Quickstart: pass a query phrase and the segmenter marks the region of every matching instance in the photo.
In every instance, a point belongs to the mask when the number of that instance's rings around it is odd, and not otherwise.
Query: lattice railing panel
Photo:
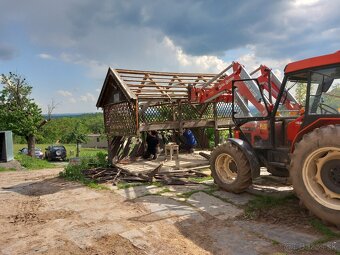
[[[173,106],[171,105],[157,105],[149,107],[145,110],[146,111],[139,115],[139,121],[143,123],[151,123],[168,121],[172,121],[173,119]]]
[[[214,118],[213,103],[206,104],[200,105],[192,105],[188,103],[182,103],[179,110],[179,105],[170,104],[150,106],[143,112],[140,111],[139,118],[139,122],[147,124],[156,123],[161,123],[167,121],[179,121],[179,113],[182,112],[181,119],[184,120],[213,120]]]
[[[219,102],[216,104],[217,116],[219,118],[230,118],[232,115],[232,105],[231,103]]]
[[[137,129],[136,122],[137,124],[136,115],[136,109],[135,104],[127,102],[122,103],[107,105],[104,108],[104,117],[105,127],[106,133],[110,135],[121,136],[132,136],[137,134]]]

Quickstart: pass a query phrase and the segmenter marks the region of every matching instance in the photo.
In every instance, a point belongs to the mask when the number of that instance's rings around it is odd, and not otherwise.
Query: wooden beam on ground
[[[162,130],[175,129],[179,129],[180,127],[179,122],[175,121],[174,122],[170,122],[156,123],[150,124],[142,123],[139,130],[141,131]],[[213,120],[193,120],[191,121],[183,121],[183,128],[208,127],[215,127],[215,121]],[[219,126],[228,126],[233,125],[231,118],[230,119],[226,119],[220,120],[217,122]]]

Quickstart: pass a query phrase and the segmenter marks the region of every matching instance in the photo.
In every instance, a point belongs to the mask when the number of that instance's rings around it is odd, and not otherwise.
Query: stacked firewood
[[[198,183],[190,180],[188,178],[206,177],[209,175],[193,169],[177,170],[173,171],[165,172],[160,171],[163,164],[161,164],[151,171],[144,173],[135,173],[127,170],[123,168],[117,166],[113,166],[109,168],[96,168],[83,170],[83,173],[86,179],[93,180],[99,183],[111,182],[114,186],[119,182],[152,182],[157,181],[165,184],[172,185],[178,185],[193,184]]]

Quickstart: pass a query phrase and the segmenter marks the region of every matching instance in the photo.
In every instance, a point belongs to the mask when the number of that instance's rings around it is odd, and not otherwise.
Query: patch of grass
[[[118,182],[117,184],[117,188],[120,189],[127,189],[131,187],[142,186],[151,186],[162,187],[164,186],[163,183],[159,182],[136,182],[132,183],[124,182]]]
[[[28,169],[33,170],[48,168],[56,168],[57,166],[47,161],[40,159],[21,154],[19,154],[15,156],[15,159],[19,161],[22,166]]]
[[[199,192],[203,192],[209,195],[213,195],[214,192],[218,190],[218,187],[216,186],[207,186],[207,189],[192,190],[190,191],[179,194],[177,194],[177,197],[183,198],[187,199],[194,194]]]
[[[90,188],[98,190],[110,190],[107,186],[93,182],[90,182],[85,185],[88,186]]]
[[[154,181],[152,182],[147,183],[148,186],[152,185],[158,187],[162,187],[165,185],[161,182]]]
[[[322,234],[327,238],[329,239],[338,238],[340,237],[340,234],[338,233],[333,232],[333,231],[323,224],[320,220],[316,219],[312,219],[310,222],[310,223],[316,230]]]
[[[188,178],[189,181],[198,182],[200,183],[205,181],[212,180],[213,180],[213,177],[212,176],[208,176],[206,177],[192,177]]]
[[[199,192],[203,192],[205,190],[194,190],[190,191],[175,195],[178,197],[187,199],[192,195]]]
[[[148,184],[146,183],[141,183],[137,182],[133,183],[122,182],[118,182],[116,186],[117,186],[118,189],[127,189],[131,187],[142,186],[144,185],[145,186]]]
[[[79,165],[68,165],[63,169],[65,170],[59,173],[60,177],[64,178],[71,181],[77,181],[82,183],[91,188],[99,190],[108,190],[109,188],[103,185],[97,183],[93,180],[86,179],[82,172],[84,169],[88,169],[90,164],[94,162],[97,166],[104,165],[102,164],[107,165],[106,160],[104,163],[102,159],[103,157],[100,152],[96,154],[98,155],[94,158],[85,158],[87,159],[82,158]]]
[[[209,186],[208,185],[209,189],[206,189],[202,191],[206,193],[206,194],[214,196],[213,193],[218,190],[219,190],[219,187],[216,185],[212,185],[214,186]]]
[[[161,195],[161,194],[170,192],[172,191],[168,188],[163,188],[162,190],[156,193],[156,195]]]
[[[252,218],[257,215],[257,213],[263,210],[266,210],[275,207],[283,205],[287,203],[291,200],[297,198],[293,195],[288,195],[290,196],[282,197],[262,196],[258,196],[254,199],[249,201],[245,210],[245,215],[248,217]]]
[[[14,171],[16,171],[16,169],[14,168],[10,168],[0,167],[0,172]]]
[[[272,244],[274,245],[278,245],[281,243],[275,240],[271,240]],[[277,255],[281,254],[283,253],[274,253]]]

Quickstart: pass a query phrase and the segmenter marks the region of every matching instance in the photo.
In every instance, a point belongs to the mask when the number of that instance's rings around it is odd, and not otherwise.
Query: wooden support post
[[[181,134],[183,133],[183,129],[182,114],[182,105],[180,99],[178,102],[178,115],[179,129],[179,133]]]
[[[215,137],[214,142],[215,146],[218,146],[219,142],[219,138],[218,123],[217,108],[217,104],[215,101],[213,104],[214,121],[214,135]]]

